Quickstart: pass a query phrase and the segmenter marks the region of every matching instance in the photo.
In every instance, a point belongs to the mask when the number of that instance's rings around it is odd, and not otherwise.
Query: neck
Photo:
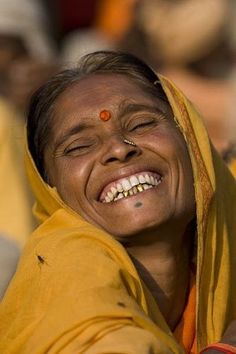
[[[130,242],[126,247],[140,276],[153,295],[169,327],[173,330],[176,326],[183,313],[187,299],[190,273],[190,263],[192,252],[192,247],[194,236],[194,232],[187,231],[178,236],[176,232],[172,233],[171,237],[161,237],[160,234],[147,236],[144,238],[148,241],[142,242]]]

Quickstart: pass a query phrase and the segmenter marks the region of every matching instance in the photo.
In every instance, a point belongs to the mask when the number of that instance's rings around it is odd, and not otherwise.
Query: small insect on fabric
[[[36,257],[37,255],[38,263],[39,266],[46,264],[47,264],[47,263],[45,259],[42,255],[37,254]]]

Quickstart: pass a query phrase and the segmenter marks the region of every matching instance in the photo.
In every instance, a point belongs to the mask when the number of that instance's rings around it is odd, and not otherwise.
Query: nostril
[[[126,158],[130,158],[134,156],[135,154],[136,156],[136,150],[132,150],[128,152],[126,156]]]
[[[117,158],[115,157],[110,157],[109,160],[108,158],[106,162],[108,163],[117,161]]]

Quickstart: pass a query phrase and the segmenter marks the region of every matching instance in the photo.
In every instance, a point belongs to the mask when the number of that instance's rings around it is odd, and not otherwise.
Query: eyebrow
[[[118,119],[121,119],[121,117],[134,113],[136,113],[140,111],[146,111],[152,113],[166,115],[166,112],[162,109],[160,107],[143,104],[139,104],[135,103],[127,102],[127,100],[120,102],[120,104],[118,110]]]
[[[55,149],[53,150],[57,150],[58,147],[63,144],[66,140],[72,136],[77,134],[91,127],[91,125],[86,123],[79,123],[70,128],[55,140]]]

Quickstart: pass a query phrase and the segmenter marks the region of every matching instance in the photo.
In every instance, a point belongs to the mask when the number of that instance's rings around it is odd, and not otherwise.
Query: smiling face
[[[69,88],[57,99],[52,120],[52,129],[49,143],[45,152],[45,166],[50,184],[56,187],[61,197],[68,205],[89,222],[120,238],[143,233],[151,230],[156,232],[164,225],[175,230],[177,224],[186,227],[194,215],[194,195],[192,171],[189,157],[183,137],[175,125],[169,105],[165,102],[146,93],[134,81],[121,75],[100,74],[89,76],[75,83]],[[111,118],[105,122],[98,117],[103,109],[111,112]],[[132,145],[124,141],[124,139],[134,142]]]

